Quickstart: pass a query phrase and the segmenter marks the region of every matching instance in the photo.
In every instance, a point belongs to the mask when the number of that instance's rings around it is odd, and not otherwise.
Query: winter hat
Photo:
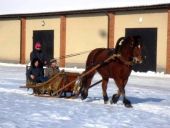
[[[50,60],[50,63],[56,62],[58,61],[54,58]]]
[[[35,48],[41,48],[41,43],[40,42],[36,42],[35,44]]]

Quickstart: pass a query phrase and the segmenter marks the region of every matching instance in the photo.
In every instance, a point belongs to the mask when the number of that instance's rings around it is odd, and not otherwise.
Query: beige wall
[[[30,57],[30,52],[32,51],[33,45],[32,47],[33,43],[33,31],[36,30],[54,30],[54,56],[55,58],[59,57],[60,47],[60,18],[58,17],[50,17],[46,18],[31,18],[26,20],[26,60],[29,61]],[[43,24],[43,20],[45,23],[44,27]]]
[[[74,15],[66,17],[66,55],[80,52],[93,49],[99,47],[107,47],[108,39],[108,18],[106,14],[89,14],[87,15]],[[165,70],[166,66],[166,61],[167,39],[167,20],[168,16],[167,14],[167,10],[159,10],[155,11],[147,11],[127,12],[115,13],[115,33],[114,38],[116,43],[118,38],[125,35],[125,28],[158,28],[157,39],[157,71],[161,70],[161,69]],[[0,44],[4,47],[0,47],[0,61],[8,60],[19,62],[20,60],[20,20],[14,19],[10,20],[0,20]],[[54,30],[54,57],[59,57],[60,47],[60,17],[42,17],[38,18],[26,18],[26,58],[29,62],[29,55],[32,50],[33,38],[33,30]],[[86,59],[88,54],[82,55],[66,59],[66,64],[71,63],[78,63],[85,64]],[[45,26],[42,26],[42,21],[45,21]],[[142,22],[139,20],[142,19]]]
[[[6,61],[17,62],[17,64],[20,60],[20,20],[16,20],[12,19],[14,20],[0,20],[0,45],[1,43],[0,52],[0,61]]]
[[[66,54],[69,54],[76,53],[88,50],[91,50],[95,48],[102,47],[107,47],[107,38],[108,24],[108,20],[106,15],[104,14],[96,14],[92,15],[88,14],[90,15],[82,15],[72,16],[68,16],[66,20],[67,24],[66,29]],[[66,63],[81,63],[85,64],[86,59],[88,54],[83,54],[85,55],[82,55],[66,59]]]
[[[115,43],[119,37],[124,36],[125,36],[125,28],[157,28],[158,31],[157,36],[157,71],[165,71],[166,65],[166,58],[167,40],[167,11],[163,10],[159,10],[161,11],[148,11],[125,13],[116,13],[115,20]],[[140,22],[140,19],[142,19],[142,22]]]

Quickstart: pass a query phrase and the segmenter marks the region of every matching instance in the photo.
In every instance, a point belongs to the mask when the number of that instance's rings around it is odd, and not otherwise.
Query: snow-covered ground
[[[109,104],[105,105],[103,103],[101,87],[100,85],[94,87],[90,90],[88,98],[84,101],[82,101],[78,98],[79,99],[67,99],[36,97],[30,94],[32,92],[25,89],[18,88],[25,84],[25,66],[21,65],[0,64],[0,128],[170,128],[170,75],[165,75],[162,73],[155,74],[150,72],[141,74],[142,73],[132,73],[129,79],[128,83],[126,87],[126,93],[128,97],[132,102],[133,108],[125,108],[121,100],[116,104],[111,105]],[[108,94],[110,98],[114,92],[115,93],[117,89],[113,80],[110,80],[108,88]],[[96,75],[93,81],[94,82],[100,79],[100,75]]]

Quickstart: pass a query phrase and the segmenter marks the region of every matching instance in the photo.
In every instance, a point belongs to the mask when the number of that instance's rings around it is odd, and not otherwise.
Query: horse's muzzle
[[[146,56],[139,56],[137,57],[133,57],[133,63],[137,64],[141,64],[146,58]]]

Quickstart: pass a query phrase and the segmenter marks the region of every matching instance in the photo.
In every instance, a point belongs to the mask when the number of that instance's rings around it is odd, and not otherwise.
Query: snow
[[[111,105],[103,103],[101,86],[99,85],[94,87],[89,90],[89,95],[87,99],[83,101],[80,98],[74,99],[52,98],[38,97],[31,95],[32,91],[20,88],[19,87],[25,84],[25,65],[5,64],[0,63],[0,68],[0,128],[67,128],[65,127],[74,128],[140,128],[169,128],[170,126],[170,75],[166,75],[163,73],[155,73],[151,72],[145,73],[137,73],[133,72],[128,81],[126,88],[126,92],[128,99],[132,101],[133,108],[125,108],[121,100],[116,104]],[[108,92],[109,98],[115,93],[117,89],[113,80],[109,80]],[[100,80],[100,76],[96,74],[93,82]],[[74,71],[78,71],[78,69],[74,68]]]
[[[7,63],[0,62],[0,66],[15,67],[26,67],[26,65],[20,64]]]
[[[33,13],[52,12],[74,11],[81,10],[104,9],[102,8],[114,8],[129,7],[148,6],[152,5],[169,4],[170,2],[170,0],[129,0],[105,0],[35,0],[26,0],[28,1],[22,0],[1,0],[1,4],[0,9],[1,10],[0,15],[13,14],[18,14]]]

